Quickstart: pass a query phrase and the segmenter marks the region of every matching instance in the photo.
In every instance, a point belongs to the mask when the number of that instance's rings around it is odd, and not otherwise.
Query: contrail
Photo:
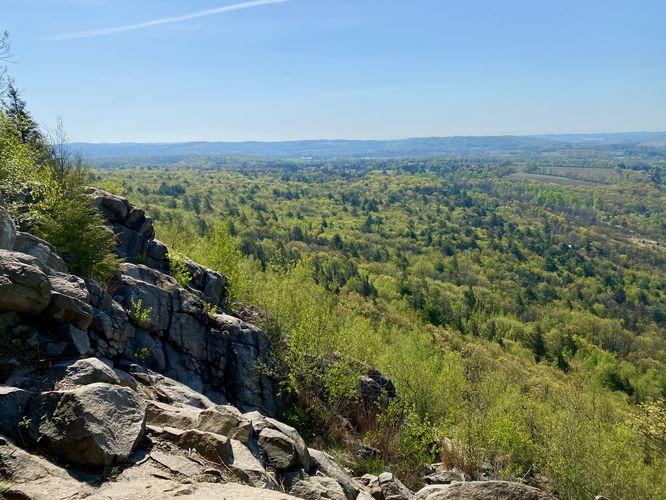
[[[56,41],[76,39],[96,37],[113,35],[118,33],[142,29],[157,26],[182,22],[202,17],[210,16],[238,10],[253,8],[273,4],[284,3],[292,0],[254,0],[245,2],[197,12],[175,17],[171,17],[147,21],[140,23],[117,27],[74,33],[57,35],[44,39],[51,41]]]

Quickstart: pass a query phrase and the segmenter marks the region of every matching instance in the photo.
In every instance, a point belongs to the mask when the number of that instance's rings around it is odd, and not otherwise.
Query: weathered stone
[[[188,477],[192,477],[202,472],[203,468],[194,461],[179,455],[170,455],[158,450],[150,452],[150,458],[154,460],[163,466],[166,467],[173,472]]]
[[[60,330],[60,332],[74,348],[80,356],[84,356],[90,354],[91,348],[90,341],[87,332],[80,329],[72,325],[63,325]]]
[[[360,377],[359,384],[359,390],[362,398],[366,405],[374,406],[381,397],[389,399],[394,398],[396,395],[395,387],[391,380],[377,370],[369,369],[366,374]]]
[[[201,298],[206,302],[212,305],[220,307],[224,305],[226,298],[226,278],[223,276],[199,264],[194,262],[189,259],[185,259],[185,263],[189,272],[191,277],[190,286],[201,294]]]
[[[318,471],[322,473],[326,476],[335,479],[341,486],[348,500],[355,500],[360,488],[358,484],[353,480],[344,468],[340,465],[329,455],[322,451],[311,449],[308,450],[314,464]]]
[[[197,429],[216,433],[245,442],[249,441],[252,437],[253,431],[250,421],[244,418],[238,409],[229,405],[222,405],[211,409],[203,410],[199,415]]]
[[[78,385],[87,385],[97,383],[120,385],[120,380],[112,368],[97,358],[87,358],[73,361],[69,361],[56,364],[53,368],[55,374],[68,382]]]
[[[114,373],[115,373],[119,380],[119,385],[127,387],[136,390],[138,385],[137,381],[133,376],[126,372],[118,369],[114,369]]]
[[[17,232],[13,250],[19,252],[33,256],[39,260],[45,266],[56,271],[66,273],[67,267],[63,259],[57,254],[54,246],[47,242],[29,233],[21,232]]]
[[[92,199],[94,204],[107,219],[111,221],[120,221],[126,218],[130,209],[130,204],[126,199],[101,190],[92,188],[87,192]]]
[[[147,405],[146,416],[146,421],[148,425],[163,427],[169,427],[184,430],[197,428],[200,410],[192,408],[180,408],[168,404],[155,401],[149,401]]]
[[[426,484],[449,484],[453,482],[460,481],[465,481],[469,479],[466,474],[460,471],[450,470],[452,471],[447,471],[435,472],[426,476],[425,479]]]
[[[4,250],[0,250],[0,311],[12,311],[37,315],[41,313],[49,305],[51,288],[50,281],[36,258],[22,253]]]
[[[50,318],[55,320],[60,323],[71,323],[83,330],[87,330],[91,323],[93,318],[92,313],[92,309],[89,305],[74,297],[52,291],[50,304],[44,313]]]
[[[0,385],[0,433],[7,435],[12,435],[17,431],[17,427],[23,418],[25,408],[33,394],[19,388]]]
[[[293,440],[288,437],[283,433],[270,428],[264,428],[259,435],[259,444],[266,454],[268,459],[269,464],[279,470],[288,470],[296,466],[298,462],[298,455]]]
[[[519,500],[555,500],[555,497],[545,492],[532,487],[521,484],[502,481],[473,481],[471,482],[457,482],[446,485],[433,485],[427,486],[418,492],[416,496],[418,500],[492,500],[503,498]]]
[[[275,490],[279,489],[278,483],[267,472],[256,454],[245,444],[235,439],[230,439],[231,451],[227,461],[228,466],[231,470],[239,479],[248,484],[255,487]]]
[[[162,428],[151,426],[150,428],[151,434],[159,437],[175,444],[185,450],[195,450],[203,457],[215,463],[224,463],[227,459],[231,451],[231,447],[227,438],[218,434],[199,431],[194,429],[184,430],[167,427]]]
[[[320,477],[313,477],[303,480],[295,481],[288,493],[304,500],[347,500],[345,494],[340,485],[334,480],[330,478]]]
[[[384,500],[411,500],[416,498],[414,494],[395,477],[392,473],[385,472],[379,475],[378,479],[382,494],[383,494]]]
[[[210,399],[187,386],[170,378],[148,370],[147,379],[151,389],[159,392],[169,403],[189,406],[202,409],[208,408],[212,408],[216,406]]]
[[[4,208],[0,206],[0,249],[9,250],[13,250],[14,248],[16,237],[16,228],[14,222]]]
[[[30,435],[38,442],[49,447],[52,452],[72,462],[96,466],[106,466],[126,460],[142,438],[144,430],[145,412],[145,403],[135,392],[127,388],[103,383],[96,383],[72,390],[46,392],[32,399],[27,409],[32,420]]]

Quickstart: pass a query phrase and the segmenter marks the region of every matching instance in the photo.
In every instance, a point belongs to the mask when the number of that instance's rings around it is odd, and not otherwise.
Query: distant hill
[[[88,158],[151,157],[205,155],[240,155],[285,158],[394,157],[416,156],[485,151],[512,151],[557,146],[555,141],[533,137],[497,136],[495,137],[448,137],[416,138],[400,140],[316,140],[273,142],[248,141],[244,142],[198,142],[176,143],[122,143],[108,144],[74,143],[73,148]]]
[[[451,154],[475,154],[493,152],[506,152],[557,149],[589,145],[604,145],[658,143],[666,140],[666,133],[637,133],[527,136],[475,136],[414,138],[399,140],[314,140],[271,142],[248,141],[244,142],[196,142],[174,143],[74,143],[72,147],[86,157],[92,159],[118,158],[179,157],[198,155],[253,156],[272,158],[315,158],[320,159],[378,157],[412,157]]]

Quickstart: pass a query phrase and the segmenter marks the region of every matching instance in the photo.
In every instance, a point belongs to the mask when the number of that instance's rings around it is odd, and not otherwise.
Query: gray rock
[[[240,441],[246,443],[252,438],[253,432],[252,426],[249,420],[245,419],[240,412],[235,407],[228,405],[221,405],[211,409],[202,410],[199,416],[197,426],[198,430],[217,433]]]
[[[223,276],[189,259],[185,259],[186,266],[191,276],[190,287],[199,292],[202,300],[212,305],[221,307],[225,304],[226,298],[226,278]]]
[[[545,492],[535,488],[521,484],[502,481],[473,481],[471,482],[457,482],[447,485],[433,485],[427,486],[418,492],[416,496],[417,500],[492,500],[498,499],[533,500],[555,500],[555,497]]]
[[[228,458],[227,464],[231,471],[242,481],[254,487],[263,488],[273,490],[278,490],[279,486],[274,478],[268,475],[262,463],[255,453],[245,444],[235,439],[230,439],[231,453]]]
[[[270,428],[264,428],[259,435],[259,444],[266,454],[269,464],[279,470],[288,470],[294,468],[298,462],[298,456],[294,442],[283,433]]]
[[[17,232],[13,250],[33,256],[39,260],[42,264],[55,271],[66,273],[68,271],[64,260],[57,254],[54,246],[47,242],[29,233],[21,232]]]
[[[192,477],[202,472],[203,468],[197,463],[189,459],[179,455],[175,455],[167,454],[158,450],[150,452],[150,457],[161,465],[178,474],[188,477]]]
[[[386,472],[379,475],[378,479],[382,494],[383,494],[384,500],[411,500],[416,498],[414,494],[395,477],[392,473]]]
[[[340,464],[337,463],[334,458],[324,452],[309,448],[309,453],[315,466],[319,472],[328,477],[335,479],[341,486],[348,500],[354,500],[358,494],[360,487]]]
[[[290,494],[306,500],[347,500],[345,494],[340,485],[334,480],[330,478],[316,476],[302,480],[295,481],[292,487],[289,491]]]
[[[13,435],[17,431],[17,427],[23,418],[25,408],[33,394],[19,388],[0,385],[0,433],[7,435]]]
[[[153,390],[159,393],[162,397],[161,401],[168,401],[169,403],[194,407],[199,409],[212,408],[216,406],[210,399],[187,386],[166,376],[148,370],[146,378],[150,385],[149,390]]]
[[[60,323],[71,323],[83,330],[87,330],[91,324],[93,319],[91,306],[74,297],[56,292],[52,292],[50,304],[44,313],[50,318]]]
[[[91,347],[88,333],[72,325],[63,325],[60,330],[60,332],[75,349],[77,353],[81,356],[89,355],[91,352]]]
[[[46,392],[33,398],[28,405],[28,412],[32,421],[30,432],[32,438],[51,449],[52,452],[71,462],[95,466],[106,466],[126,461],[143,436],[145,423],[145,403],[135,392],[127,388],[103,383],[96,383],[72,390]]]
[[[208,432],[204,432],[193,429],[184,430],[167,427],[162,428],[158,427],[150,426],[149,429],[152,435],[160,438],[175,444],[184,450],[194,450],[206,459],[212,462],[221,464],[226,462],[231,451],[231,446],[228,439],[224,436]]]
[[[37,315],[44,311],[49,304],[50,300],[51,284],[40,263],[35,257],[12,251],[0,250],[0,311],[12,311]]]
[[[56,375],[73,384],[80,385],[86,385],[100,383],[120,385],[120,380],[112,368],[97,358],[87,358],[73,361],[62,362],[54,365],[53,370]]]
[[[138,384],[136,380],[133,376],[126,372],[118,369],[114,369],[114,373],[115,373],[119,380],[119,385],[126,387],[136,390],[138,386]]]
[[[358,494],[356,498],[356,500],[374,500],[374,497],[368,492],[361,490]]]
[[[126,199],[101,190],[96,189],[89,189],[88,193],[97,209],[110,221],[120,221],[124,219],[128,216],[130,209],[130,204]]]
[[[425,479],[426,484],[449,484],[453,482],[460,481],[464,481],[468,480],[465,473],[458,471],[453,470],[447,471],[435,472],[426,476]]]
[[[170,427],[182,430],[193,429],[197,428],[200,410],[190,407],[178,407],[156,401],[148,401],[146,413],[146,423],[152,426]]]
[[[13,250],[14,248],[16,237],[16,228],[14,222],[4,208],[0,206],[0,249],[9,250]]]

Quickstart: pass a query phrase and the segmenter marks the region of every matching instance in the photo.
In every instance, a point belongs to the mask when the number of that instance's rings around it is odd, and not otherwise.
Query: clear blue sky
[[[0,0],[0,28],[10,31],[15,62],[9,66],[37,119],[48,126],[60,115],[74,140],[99,142],[333,138],[398,138],[415,136],[666,130],[666,0],[292,0],[161,23],[113,33],[97,31],[168,18],[181,18],[197,12],[238,4],[244,0]]]

